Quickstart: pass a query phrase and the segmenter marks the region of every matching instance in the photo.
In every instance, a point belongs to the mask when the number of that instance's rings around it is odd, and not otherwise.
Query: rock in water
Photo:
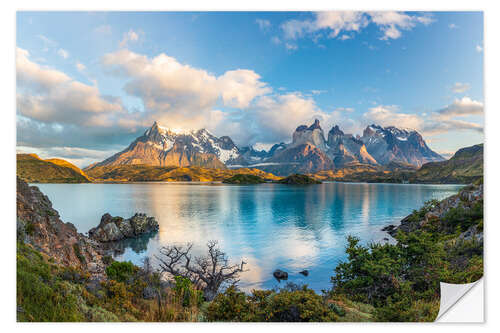
[[[108,212],[102,216],[100,224],[95,228],[89,229],[89,237],[101,242],[108,242],[137,237],[143,234],[154,232],[159,230],[159,225],[155,218],[146,216],[146,214],[137,213],[128,219],[124,219],[118,216],[112,217]]]
[[[304,271],[300,271],[299,273],[305,276],[308,276],[309,274],[308,270],[302,270]]]
[[[279,269],[278,269],[273,272],[273,276],[278,280],[287,280],[288,278],[288,273]]]

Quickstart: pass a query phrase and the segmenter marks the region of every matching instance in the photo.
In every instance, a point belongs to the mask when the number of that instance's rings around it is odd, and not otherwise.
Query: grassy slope
[[[54,159],[46,159],[45,161],[61,166],[73,169],[75,171],[81,175],[88,180],[91,181],[91,179],[79,168],[73,164],[65,160],[56,158],[52,158]]]
[[[79,169],[70,163],[62,160],[58,160],[54,162],[40,159],[36,154],[17,154],[17,174],[19,177],[27,182],[44,183],[86,183],[90,182],[89,178]]]
[[[427,182],[445,182],[470,183],[475,181],[483,176],[483,144],[463,148],[457,151],[454,156],[447,161],[428,163],[422,166],[416,173],[416,179]]]
[[[258,176],[264,179],[273,180],[277,180],[281,178],[272,174],[256,169],[240,168],[242,169],[212,169],[196,167],[159,167],[143,165],[121,165],[117,166],[94,167],[86,170],[88,175],[100,181],[107,181],[111,182],[116,181],[221,181],[237,174],[242,174]]]

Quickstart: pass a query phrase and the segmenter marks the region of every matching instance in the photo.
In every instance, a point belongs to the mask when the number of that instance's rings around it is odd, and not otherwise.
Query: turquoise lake
[[[278,268],[288,272],[290,282],[307,284],[317,291],[330,288],[330,278],[336,265],[345,258],[346,235],[358,236],[364,244],[390,237],[380,229],[389,224],[396,224],[404,217],[430,199],[441,199],[456,193],[462,187],[458,185],[367,184],[355,183],[324,183],[320,185],[302,186],[266,184],[248,186],[216,184],[176,183],[129,183],[125,184],[36,184],[49,198],[63,221],[73,223],[82,234],[98,225],[103,214],[108,213],[128,218],[136,212],[143,212],[156,218],[160,225],[160,231],[155,235],[121,243],[114,254],[116,260],[130,260],[139,265],[145,256],[153,257],[161,246],[192,242],[196,253],[203,253],[207,240],[218,240],[220,248],[235,262],[242,259],[246,262],[248,271],[242,274],[239,285],[244,291],[256,288],[273,288],[281,284],[272,277],[272,272]],[[305,269],[309,270],[309,276],[305,277],[297,273]]]

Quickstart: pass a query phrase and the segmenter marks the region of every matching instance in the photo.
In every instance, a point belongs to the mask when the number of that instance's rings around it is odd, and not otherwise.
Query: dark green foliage
[[[330,303],[329,306],[329,307],[333,312],[342,317],[344,317],[346,314],[345,310],[341,307],[338,305],[334,303]]]
[[[105,265],[109,265],[114,262],[114,260],[111,255],[107,255],[103,256],[102,260]]]
[[[298,174],[294,174],[289,176],[278,181],[277,182],[281,184],[301,185],[314,184],[321,184],[321,181],[316,180],[306,175]]]
[[[469,207],[465,205],[460,205],[456,208],[451,208],[446,214],[443,219],[443,225],[447,226],[447,231],[454,230],[463,231],[467,230],[471,226],[479,224],[480,221],[482,229],[483,209],[483,200],[478,200]]]
[[[187,278],[179,276],[174,277],[175,283],[175,287],[173,288],[175,292],[177,297],[181,300],[182,306],[189,307],[195,304],[199,306],[203,303],[203,291],[199,290],[196,290],[190,280]]]
[[[81,263],[85,265],[86,264],[86,260],[81,251],[80,247],[78,243],[74,243],[73,246],[74,251],[75,255],[79,260]]]
[[[474,236],[464,240],[460,233],[471,228],[481,231],[483,218],[483,203],[481,199],[471,203],[465,202],[455,208],[450,208],[443,218],[430,218],[427,223],[410,232],[399,231],[396,236],[397,244],[369,244],[365,246],[359,244],[359,239],[355,237],[348,237],[347,260],[336,267],[335,274],[332,278],[333,288],[330,295],[344,295],[351,300],[375,305],[375,319],[381,321],[433,321],[439,310],[439,282],[458,283],[470,283],[480,278],[483,273],[483,242]],[[425,215],[440,204],[436,201],[430,201],[408,218],[415,223],[424,220]]]
[[[256,184],[265,183],[265,180],[259,176],[247,174],[238,174],[223,180],[223,183],[234,184]]]
[[[116,281],[121,282],[125,282],[129,280],[133,275],[133,274],[137,272],[137,267],[129,261],[125,262],[121,262],[115,261],[106,268],[106,273],[109,278]]]
[[[26,222],[25,229],[25,233],[30,236],[34,234],[35,228],[33,223],[32,222],[28,222],[27,224]]]
[[[323,298],[310,289],[305,286],[298,290],[291,290],[283,289],[277,292],[269,290],[254,290],[250,296],[245,295],[245,293],[238,291],[233,287],[228,288],[224,293],[218,294],[209,306],[206,312],[207,321],[231,321],[254,322],[264,321],[277,322],[309,322],[336,321],[338,318],[334,311],[328,306]]]
[[[77,298],[71,284],[54,274],[56,268],[44,260],[42,255],[27,245],[18,242],[17,261],[17,317],[18,321],[48,321],[52,322],[71,321],[80,321],[85,319],[82,313],[78,311]]]

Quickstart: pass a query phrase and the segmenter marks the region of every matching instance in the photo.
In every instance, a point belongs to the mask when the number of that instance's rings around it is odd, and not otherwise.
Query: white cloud
[[[377,26],[383,34],[380,38],[381,40],[396,39],[402,37],[402,30],[410,30],[419,24],[428,25],[434,21],[429,15],[411,15],[400,12],[391,11],[373,12],[339,11],[324,11],[315,13],[313,19],[303,20],[292,19],[282,23],[281,28],[286,39],[295,39],[310,36],[315,39],[319,37],[315,34],[321,31],[326,31],[329,38],[338,38],[342,40],[348,39],[354,37],[351,35],[341,34],[341,32],[359,32],[371,23]]]
[[[18,84],[29,86],[39,91],[45,91],[52,86],[70,81],[70,78],[65,73],[45,67],[40,66],[28,59],[30,55],[28,51],[20,48],[16,48],[16,76]]]
[[[218,77],[204,70],[180,63],[175,58],[162,54],[152,58],[125,50],[104,55],[102,62],[106,70],[117,75],[124,76],[129,79],[124,88],[127,93],[142,100],[146,111],[148,112],[150,121],[156,120],[163,121],[170,126],[196,128],[204,127],[211,123],[215,127],[225,114],[218,110],[214,110],[219,98],[225,106],[243,109],[248,107],[255,98],[271,92],[271,88],[261,81],[259,75],[252,70],[240,69],[228,71]]]
[[[289,43],[285,43],[285,46],[287,50],[289,50],[293,51],[298,49],[298,46],[294,44]]]
[[[448,25],[449,29],[456,29],[459,27],[455,24],[453,23],[451,23]]]
[[[96,86],[90,86],[73,80],[63,72],[40,66],[29,59],[29,52],[17,47],[16,54],[16,71],[18,90],[16,98],[17,113],[32,119],[48,123],[59,123],[76,124],[86,126],[108,126],[109,118],[113,113],[124,111],[120,102],[116,99],[102,97]]]
[[[79,62],[78,61],[75,65],[76,69],[81,72],[83,72],[86,68],[87,67],[83,64]]]
[[[261,77],[258,74],[251,70],[238,69],[238,70],[228,71],[218,78],[218,85],[225,105],[226,105],[238,108],[247,108],[253,99],[258,96],[266,94],[271,92],[271,89],[264,82],[260,81]]]
[[[464,130],[471,130],[479,132],[483,132],[483,126],[475,122],[465,120],[459,118],[470,116],[483,114],[483,105],[481,102],[472,100],[467,97],[460,99],[456,99],[453,103],[448,105],[441,109],[429,114],[413,114],[400,112],[398,106],[386,106],[380,105],[372,108],[367,112],[362,115],[367,123],[375,123],[384,126],[389,126],[404,127],[414,129],[425,135],[432,135],[439,134],[451,131]]]
[[[256,19],[256,23],[259,27],[260,30],[265,31],[269,30],[271,27],[271,22],[269,20],[263,19]]]
[[[65,59],[67,59],[69,56],[69,52],[67,50],[60,48],[57,52],[59,56],[60,56]]]
[[[482,102],[476,101],[468,97],[464,97],[461,99],[455,99],[453,103],[439,110],[438,111],[439,115],[448,117],[455,116],[463,116],[478,115],[482,115],[484,110],[484,106]]]
[[[129,42],[137,42],[139,39],[139,32],[133,31],[135,30],[130,29],[129,31],[123,34],[123,37],[119,44],[120,47],[123,48],[128,46]]]
[[[483,51],[483,47],[482,46],[478,44],[477,46],[476,44],[476,48],[475,48],[478,53],[482,52]]]
[[[400,30],[410,30],[415,27],[419,23],[424,25],[428,25],[434,21],[428,16],[419,16],[415,15],[411,16],[404,13],[392,11],[384,11],[380,12],[371,12],[370,14],[372,22],[379,26],[384,35],[379,39],[383,40],[394,39],[400,38],[402,34]]]
[[[423,121],[418,115],[414,114],[401,113],[398,106],[393,105],[383,106],[385,105],[381,105],[368,109],[370,110],[362,115],[369,123],[375,123],[384,126],[393,126],[409,128],[418,130],[422,129]]]
[[[457,82],[453,85],[452,90],[455,93],[463,93],[469,90],[470,89],[470,85],[469,83],[465,83]]]
[[[250,144],[258,142],[266,144],[290,140],[291,134],[299,124],[309,124],[316,118],[320,119],[325,129],[333,123],[342,123],[345,129],[354,123],[338,110],[329,113],[323,112],[311,97],[304,96],[299,93],[275,93],[253,70],[239,69],[227,71],[218,77],[204,70],[181,63],[174,58],[161,54],[152,58],[123,49],[105,55],[101,62],[105,70],[114,75],[125,78],[126,82],[123,88],[128,94],[140,98],[145,109],[135,113],[125,109],[119,98],[101,95],[97,83],[89,85],[77,81],[60,71],[39,65],[30,59],[28,51],[17,48],[17,91],[18,145],[41,148],[56,147],[75,147],[85,149],[109,150],[111,145],[128,143],[155,120],[167,126],[194,129],[205,127],[219,135],[229,135],[239,144]],[[235,109],[223,111],[218,109],[219,103]]]

